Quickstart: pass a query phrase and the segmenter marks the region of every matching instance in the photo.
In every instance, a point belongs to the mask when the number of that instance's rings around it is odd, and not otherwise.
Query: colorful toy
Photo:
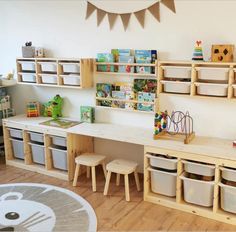
[[[213,62],[233,62],[234,46],[235,45],[212,45],[211,60]]]
[[[52,119],[57,119],[58,117],[62,117],[62,108],[63,98],[60,97],[60,95],[56,95],[52,100],[44,104],[44,116],[46,117],[48,116],[54,118]]]
[[[95,112],[94,107],[86,106],[81,106],[80,109],[81,122],[86,122],[93,123],[95,119]]]
[[[162,137],[167,138],[167,140],[170,136],[179,135],[179,137],[184,136],[184,142],[185,144],[189,144],[194,138],[195,137],[195,133],[193,131],[193,120],[191,116],[190,116],[188,112],[185,115],[183,112],[179,111],[175,111],[169,116],[167,111],[163,112],[159,112],[155,114],[155,120],[154,125],[155,123],[154,135],[154,139],[158,139]]]
[[[27,110],[27,117],[39,117],[40,115],[40,106],[39,102],[28,102],[26,106]]]
[[[196,41],[196,42],[195,46],[192,60],[198,61],[202,61],[204,60],[203,55],[202,45],[202,41]]]

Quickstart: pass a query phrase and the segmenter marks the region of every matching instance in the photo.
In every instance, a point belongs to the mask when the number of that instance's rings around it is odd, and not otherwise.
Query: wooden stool
[[[116,159],[118,160],[114,160],[107,164],[106,168],[108,172],[107,175],[104,191],[104,195],[107,195],[110,181],[111,175],[112,172],[117,174],[116,179],[116,185],[119,185],[120,183],[120,174],[124,175],[125,185],[125,193],[126,201],[130,201],[129,186],[129,180],[128,175],[134,172],[135,180],[138,192],[139,190],[140,192],[140,186],[139,179],[137,171],[138,164],[132,161],[120,159]]]
[[[73,186],[76,186],[80,170],[80,165],[88,166],[87,167],[87,178],[91,177],[90,176],[90,168],[91,166],[92,174],[92,188],[95,193],[96,191],[96,176],[95,167],[99,165],[102,165],[105,178],[106,178],[105,157],[106,158],[105,156],[96,154],[94,153],[85,153],[81,155],[76,157],[75,160],[76,166],[73,183]]]

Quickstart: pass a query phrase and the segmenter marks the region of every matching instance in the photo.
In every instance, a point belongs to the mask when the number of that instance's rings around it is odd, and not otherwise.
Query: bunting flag
[[[110,30],[112,30],[115,24],[118,17],[119,15],[120,17],[125,31],[126,31],[132,14],[134,14],[136,18],[142,27],[144,28],[145,24],[145,14],[147,9],[159,23],[160,21],[160,3],[161,3],[173,12],[176,13],[175,4],[175,0],[158,0],[158,1],[147,8],[138,11],[127,13],[121,13],[109,12],[101,9],[97,7],[88,1],[87,2],[87,6],[86,19],[88,19],[93,13],[95,10],[97,13],[97,26],[99,26],[103,20],[106,15],[108,15],[108,20],[110,28]]]

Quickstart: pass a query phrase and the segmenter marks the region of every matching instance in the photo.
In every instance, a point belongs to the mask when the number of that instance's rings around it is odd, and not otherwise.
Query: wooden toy
[[[46,117],[48,116],[54,118],[52,119],[57,119],[58,117],[62,117],[62,108],[63,98],[60,97],[60,95],[56,95],[52,100],[44,104],[44,116]]]
[[[27,109],[27,117],[39,117],[40,115],[40,106],[39,102],[28,102],[26,107]]]
[[[193,120],[191,116],[190,116],[188,112],[185,115],[183,112],[179,111],[175,111],[169,116],[167,111],[163,112],[159,112],[155,114],[155,124],[154,135],[154,139],[165,138],[173,138],[171,137],[175,135],[178,136],[184,136],[184,142],[185,144],[189,144],[194,138],[195,137],[195,133],[193,131]]]
[[[233,62],[234,56],[233,58],[234,49],[234,45],[212,45],[211,60],[213,62]]]
[[[199,40],[198,42],[197,40],[195,46],[192,60],[201,61],[205,60],[203,58],[202,42],[202,41]]]

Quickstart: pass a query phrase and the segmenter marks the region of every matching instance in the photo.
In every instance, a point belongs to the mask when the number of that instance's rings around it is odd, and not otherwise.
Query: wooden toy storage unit
[[[23,116],[18,116],[4,120],[4,138],[6,149],[6,164],[42,173],[64,179],[72,180],[75,167],[74,160],[75,156],[85,152],[93,152],[93,138],[99,138],[142,145],[144,148],[144,200],[157,204],[177,209],[198,215],[231,224],[236,225],[236,215],[222,210],[221,203],[220,185],[222,178],[222,174],[221,167],[236,168],[236,150],[232,146],[232,141],[228,140],[214,138],[196,137],[191,144],[184,145],[182,141],[174,140],[153,140],[152,131],[146,129],[102,123],[88,124],[80,124],[74,127],[67,129],[60,129],[39,125],[40,122],[48,120],[42,117],[29,119]],[[190,62],[161,61],[158,64],[158,96],[170,94],[179,96],[206,97],[213,97],[209,92],[206,96],[198,95],[197,88],[198,83],[217,85],[227,87],[226,95],[219,97],[225,99],[234,99],[235,95],[234,91],[236,63],[224,63]],[[194,204],[187,203],[184,199],[183,184],[181,177],[184,172],[184,164],[185,160],[203,162],[214,166],[213,207],[205,207]],[[149,154],[158,154],[171,156],[177,159],[176,187],[176,197],[170,197],[152,192],[151,186],[150,161]],[[60,171],[53,168],[51,158],[50,148],[51,142],[50,135],[62,136],[67,138],[67,149],[68,171]],[[165,92],[163,85],[165,84],[167,74],[164,70],[166,67],[180,69],[182,74],[186,74],[187,82],[190,88],[188,93],[179,93]],[[32,131],[39,132],[44,134],[45,153],[45,166],[32,163],[32,154],[28,143],[29,139],[28,131]],[[11,141],[9,139],[10,136],[8,128],[17,128],[23,130],[23,136],[25,159],[24,161],[15,159],[13,154]],[[222,80],[215,80],[209,77],[204,78],[200,77],[200,70],[205,68],[216,73],[223,71]],[[172,75],[166,80],[178,84],[184,80],[178,80],[178,76],[174,78]],[[160,107],[161,102],[158,97],[158,107]]]

